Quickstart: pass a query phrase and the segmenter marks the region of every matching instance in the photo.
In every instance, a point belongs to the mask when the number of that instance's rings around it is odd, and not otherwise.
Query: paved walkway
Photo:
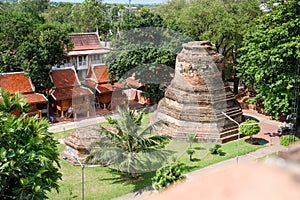
[[[244,155],[238,157],[238,163],[236,158],[234,158],[220,162],[198,170],[192,172],[187,174],[187,180],[191,179],[196,176],[198,177],[205,174],[214,172],[230,167],[235,166],[239,163],[252,162],[257,162],[257,159],[281,151],[286,150],[287,149],[279,144],[279,136],[277,136],[277,128],[283,123],[273,120],[268,117],[251,110],[243,110],[243,114],[254,117],[259,120],[260,124],[261,130],[255,137],[264,139],[268,141],[265,148],[260,149],[254,152]],[[50,132],[58,132],[87,126],[99,123],[105,121],[104,117],[95,117],[97,118],[86,119],[76,122],[72,122],[54,125],[52,125],[49,129]],[[139,191],[127,194],[115,199],[118,200],[145,200],[149,199],[152,195],[156,193],[151,187],[147,187]]]
[[[106,121],[104,117],[102,116],[98,117],[85,119],[78,121],[73,121],[66,123],[59,123],[51,125],[48,130],[55,133],[78,128],[85,127],[90,125],[94,125],[99,123],[104,122]],[[113,116],[115,115],[110,115]]]

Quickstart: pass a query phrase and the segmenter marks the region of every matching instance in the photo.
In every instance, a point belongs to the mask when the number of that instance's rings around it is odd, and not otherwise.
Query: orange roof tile
[[[85,50],[92,50],[101,48],[101,46],[99,38],[97,34],[95,33],[76,33],[74,34],[70,34],[70,38],[73,43],[74,43],[74,47],[73,47],[72,51]]]
[[[109,74],[108,71],[108,67],[104,65],[97,65],[99,66],[94,66],[93,69],[94,74],[96,79],[97,79],[98,83],[108,83],[108,78]]]
[[[93,66],[91,70],[89,69],[88,75],[83,84],[84,85],[93,89],[95,89],[100,93],[105,93],[113,91],[113,85],[108,83],[108,78],[109,74],[108,71],[108,67],[105,65],[96,65],[98,66]]]
[[[98,93],[106,93],[114,91],[113,90],[113,88],[111,84],[100,84],[97,86],[97,90],[101,92]]]
[[[55,69],[52,69],[51,76],[52,81],[54,85],[54,87],[58,88],[69,87],[79,86],[80,84],[80,83],[74,68],[59,68]]]
[[[48,102],[46,98],[43,94],[35,93],[35,89],[32,83],[30,78],[26,76],[24,72],[14,72],[10,73],[4,73],[0,74],[0,87],[3,88],[11,93],[11,94],[15,94],[17,92],[21,92],[27,99],[26,103],[32,104],[39,103],[43,103]]]
[[[14,94],[17,92],[25,93],[29,93],[34,92],[34,87],[31,82],[30,78],[26,76],[24,72],[14,72],[12,73],[4,73],[0,74],[0,87],[3,88],[8,91],[12,94]]]
[[[83,87],[82,87],[80,83],[76,73],[74,67],[69,67],[71,68],[64,68],[52,69],[51,78],[53,83],[55,87],[56,88],[52,90],[51,94],[55,100],[59,100],[72,99],[73,97],[82,96],[88,96],[93,94],[92,91],[87,88]]]
[[[55,100],[62,100],[71,99],[75,97],[82,96],[89,96],[94,94],[88,89],[83,87],[76,86],[78,87],[64,88],[56,88],[56,89],[52,91],[51,95],[53,96]]]
[[[23,94],[25,95],[27,99],[27,103],[31,104],[42,103],[46,103],[47,101],[46,97],[42,94],[37,93],[34,93],[30,94]]]
[[[88,87],[94,89],[96,88],[97,84],[94,80],[88,79],[84,80],[82,83],[83,85]]]

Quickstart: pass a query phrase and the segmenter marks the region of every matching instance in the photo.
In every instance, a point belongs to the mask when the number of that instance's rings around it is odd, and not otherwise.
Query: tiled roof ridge
[[[98,35],[97,32],[81,32],[79,33],[71,33],[68,35],[84,35],[93,34]]]

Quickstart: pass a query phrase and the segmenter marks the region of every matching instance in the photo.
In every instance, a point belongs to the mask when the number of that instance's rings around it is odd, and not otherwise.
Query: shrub
[[[211,152],[209,153],[214,154],[218,154],[218,152],[217,152],[219,148],[220,150],[221,146],[220,144],[216,144],[208,150]]]
[[[285,136],[281,136],[280,139],[280,144],[284,146],[288,146],[290,144],[294,142],[299,141],[299,138],[293,135],[283,135]]]
[[[257,121],[248,119],[247,120],[241,123],[239,129],[240,132],[245,135],[250,136],[251,141],[252,139],[252,135],[259,133],[260,129],[260,126],[258,124],[254,124],[258,122]]]
[[[192,156],[195,154],[195,150],[190,148],[186,150],[186,151],[189,156],[190,161],[194,161],[193,160]]]
[[[218,155],[223,156],[226,154],[220,147],[217,151]]]
[[[186,178],[185,177],[182,172],[184,165],[183,163],[177,162],[162,167],[157,170],[155,175],[152,179],[151,178],[153,187],[157,190],[161,190],[173,183],[175,183],[184,178]]]
[[[216,144],[208,150],[211,152],[209,153],[213,154],[217,154],[221,156],[224,156],[226,153],[221,149],[221,145],[220,144]]]

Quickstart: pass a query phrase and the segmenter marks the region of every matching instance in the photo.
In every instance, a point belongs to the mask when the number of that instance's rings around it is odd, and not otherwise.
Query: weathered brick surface
[[[227,119],[222,113],[223,111],[240,123],[242,119],[242,111],[233,94],[223,81],[222,76],[222,70],[224,66],[224,57],[214,51],[213,45],[207,41],[196,41],[183,44],[182,52],[178,54],[175,69],[175,76],[165,93],[165,97],[159,102],[158,109],[158,118],[166,121],[168,125],[163,131],[176,139],[183,140],[187,140],[187,134],[196,133],[198,141],[203,141],[222,142],[229,141],[236,138],[238,130],[237,125]]]

